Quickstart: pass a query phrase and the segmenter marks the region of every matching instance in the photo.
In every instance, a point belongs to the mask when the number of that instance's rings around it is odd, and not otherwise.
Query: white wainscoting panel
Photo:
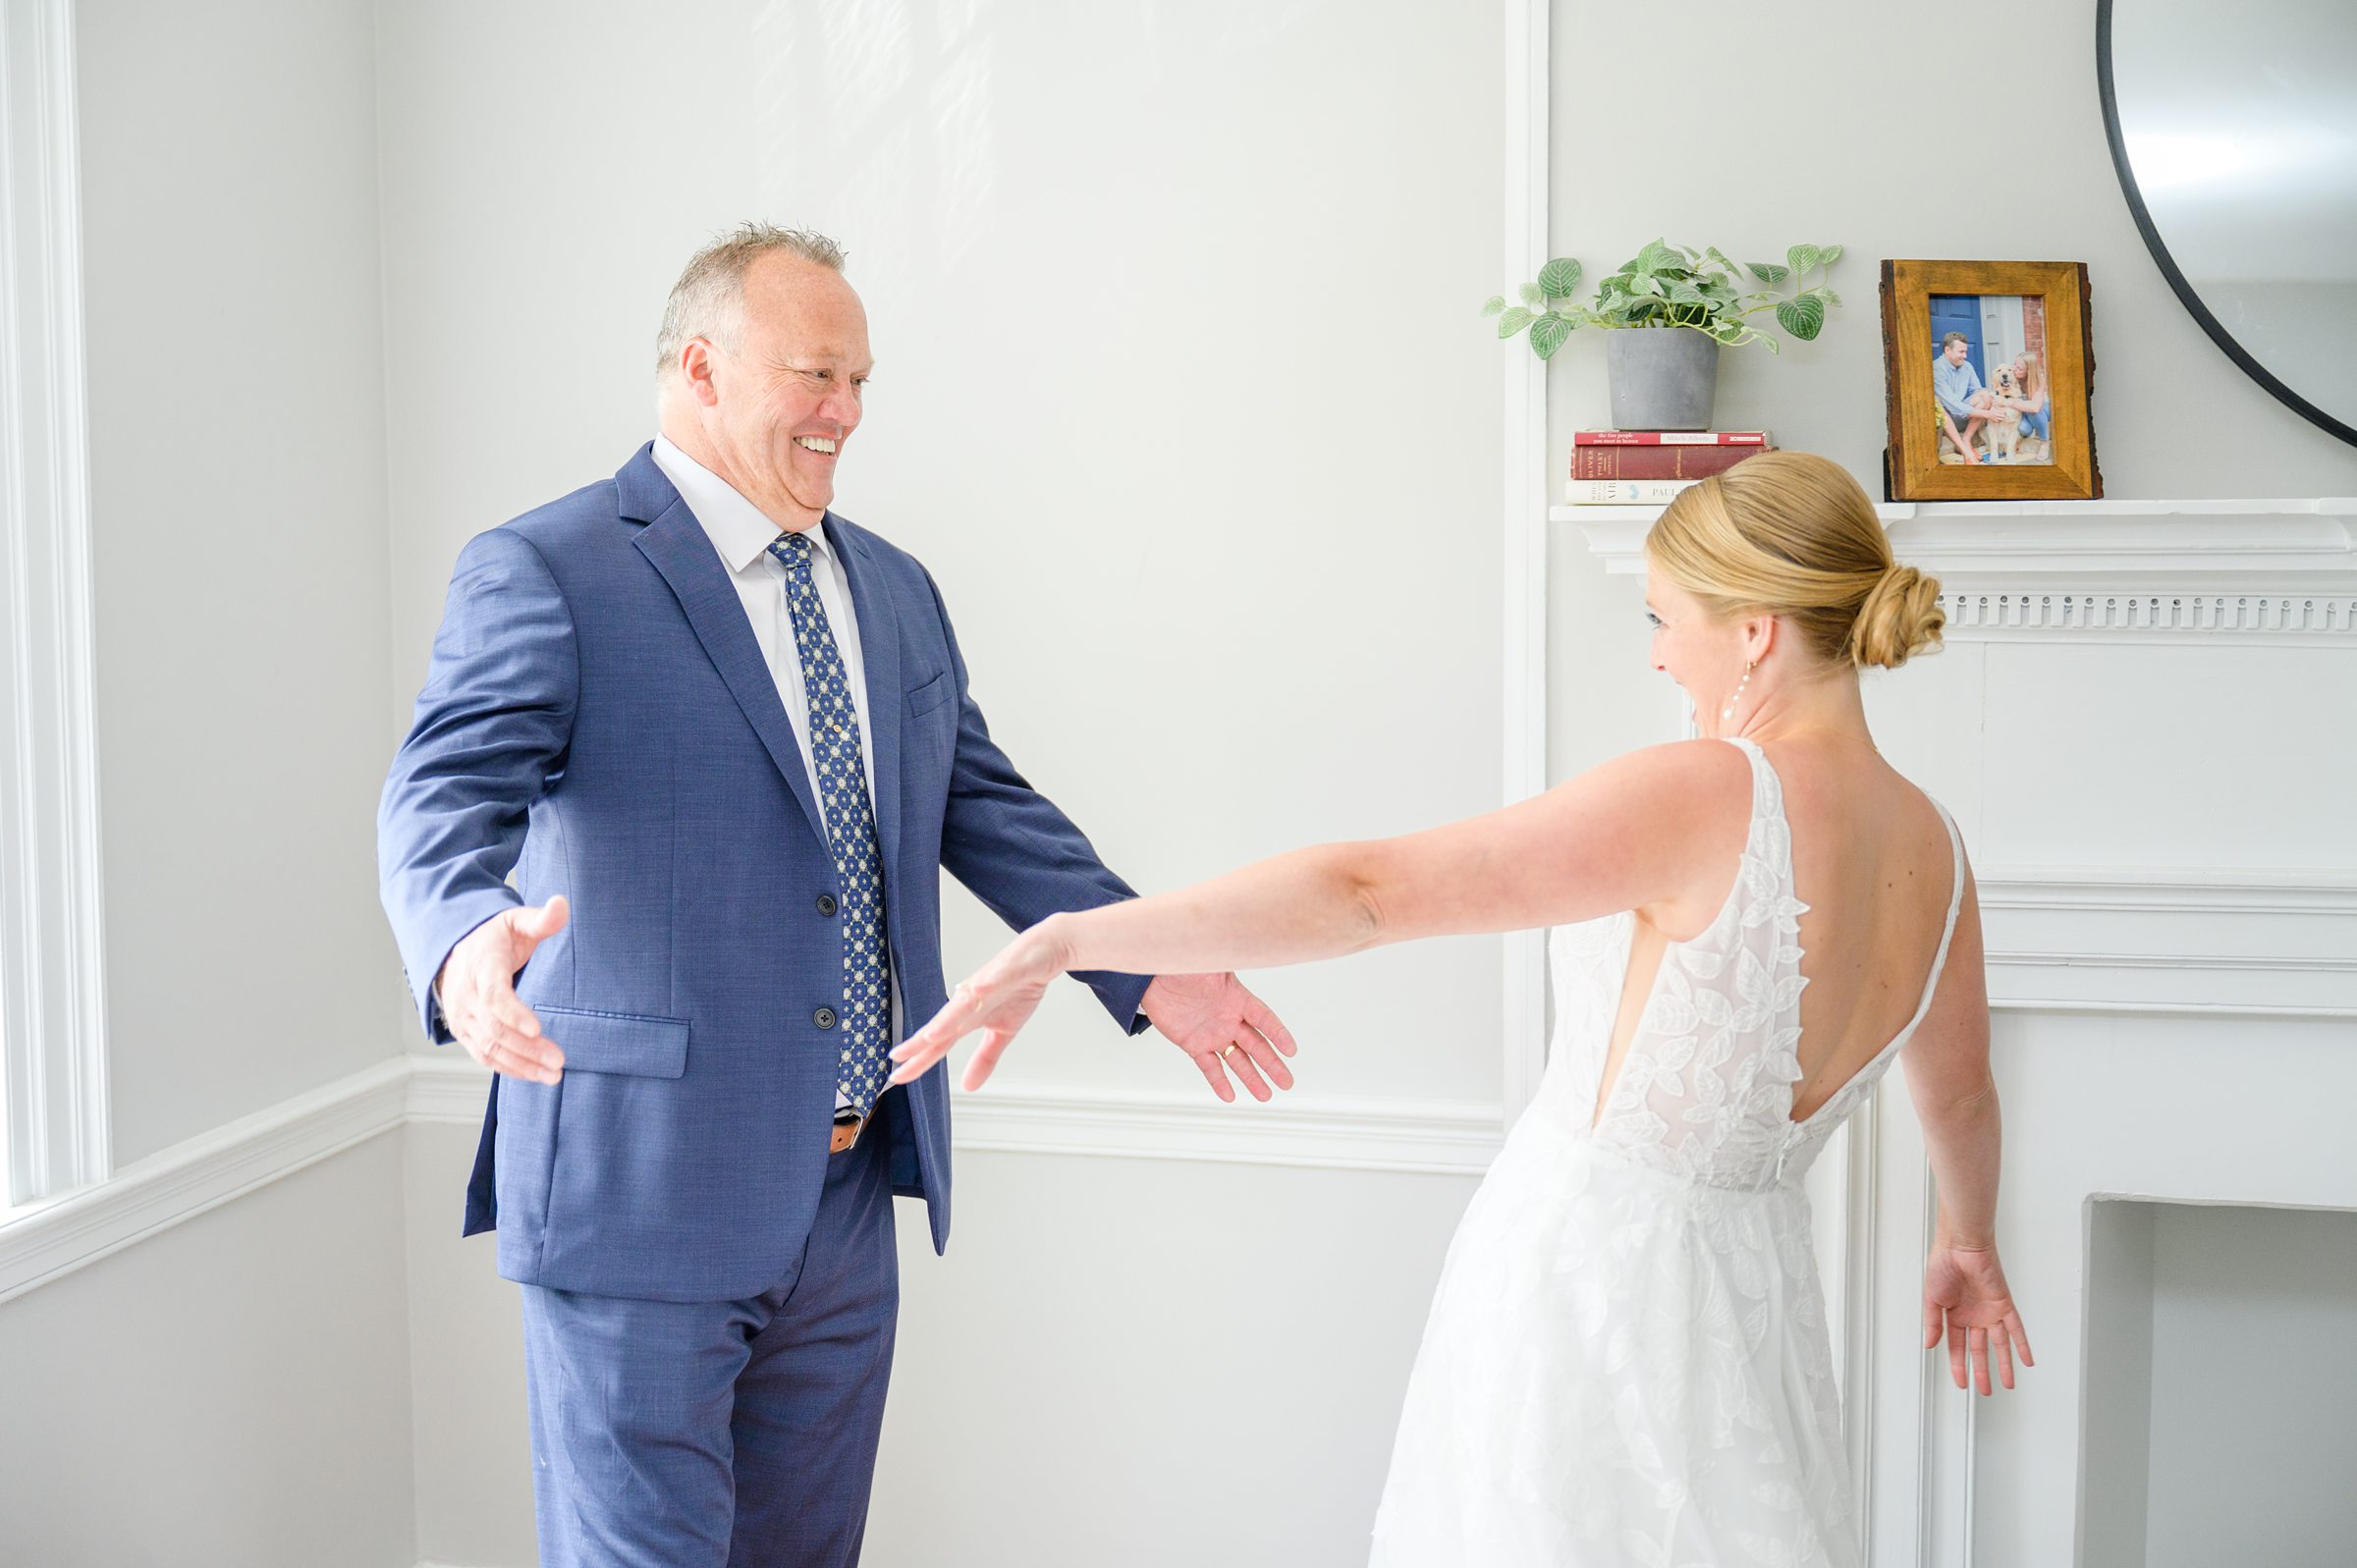
[[[2080,1008],[2357,1019],[2357,882],[2323,873],[2142,872],[2052,867],[2037,871],[1982,868],[1979,878],[1994,1007],[2047,1011]]]

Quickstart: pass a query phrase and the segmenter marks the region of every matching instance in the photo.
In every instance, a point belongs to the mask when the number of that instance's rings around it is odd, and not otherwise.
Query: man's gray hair
[[[841,273],[845,267],[845,252],[835,241],[813,231],[780,228],[765,223],[745,222],[704,246],[690,260],[671,292],[657,339],[657,374],[671,374],[686,342],[702,336],[735,352],[741,338],[744,277],[754,259],[781,250]]]

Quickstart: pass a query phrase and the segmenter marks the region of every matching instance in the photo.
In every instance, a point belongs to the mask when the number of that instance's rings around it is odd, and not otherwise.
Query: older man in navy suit
[[[988,736],[936,584],[916,560],[829,510],[871,364],[864,314],[832,242],[750,225],[697,254],[673,292],[658,343],[659,434],[614,475],[474,538],[460,556],[414,724],[392,766],[379,813],[382,892],[426,1029],[496,1070],[466,1214],[468,1233],[497,1226],[499,1270],[522,1288],[542,1562],[838,1568],[857,1562],[892,1353],[898,1288],[892,1195],[924,1197],[937,1249],[947,1244],[951,1174],[946,1074],[888,1089],[889,1052],[904,1021],[943,1005],[937,869],[946,867],[1013,927],[1131,895],[1067,817],[1026,784]],[[1288,1035],[1233,976],[1080,975],[1126,1031],[1154,1024],[1193,1059],[1222,1099],[1290,1086]]]

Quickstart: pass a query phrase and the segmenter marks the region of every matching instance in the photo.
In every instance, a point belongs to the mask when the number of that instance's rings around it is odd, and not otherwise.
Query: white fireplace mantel
[[[2274,642],[2318,640],[2357,645],[2357,497],[2279,500],[1899,503],[1877,506],[1900,559],[1941,579],[1950,637],[2034,637],[2097,633],[2108,639],[2192,636]],[[1658,507],[1555,507],[1550,521],[1576,525],[1610,574],[1643,574],[1643,540]]]
[[[1883,503],[1876,508],[1903,560],[1941,576],[2065,591],[2095,577],[2110,581],[2127,575],[2201,576],[2224,587],[2282,575],[2322,589],[2321,572],[2338,579],[2334,586],[2357,589],[2357,497],[2258,500],[2146,500]],[[1662,509],[1644,506],[1583,506],[1552,508],[1551,521],[1576,524],[1611,574],[1643,573],[1642,538]]]

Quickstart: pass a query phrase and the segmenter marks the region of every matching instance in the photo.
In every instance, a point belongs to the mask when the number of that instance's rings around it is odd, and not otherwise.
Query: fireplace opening
[[[2267,1564],[2269,1568],[2347,1568],[2357,1561],[2357,1212],[2194,1204],[2099,1197],[2090,1200],[2079,1559],[2082,1568],[2214,1568],[2222,1564]]]

